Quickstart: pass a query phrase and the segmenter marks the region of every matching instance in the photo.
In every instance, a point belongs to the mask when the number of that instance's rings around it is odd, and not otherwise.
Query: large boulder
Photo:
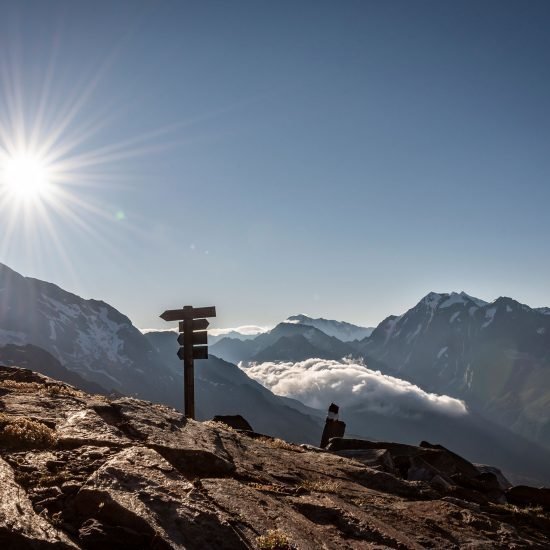
[[[550,488],[536,488],[522,485],[509,488],[506,492],[506,498],[509,503],[524,506],[534,506],[532,507],[540,506],[547,510],[550,510]]]
[[[65,534],[40,515],[36,513],[27,495],[16,482],[13,470],[4,460],[0,458],[0,485],[2,498],[0,500],[0,547],[4,550],[18,550],[24,548],[37,548],[41,549],[52,548],[64,549],[77,548]]]

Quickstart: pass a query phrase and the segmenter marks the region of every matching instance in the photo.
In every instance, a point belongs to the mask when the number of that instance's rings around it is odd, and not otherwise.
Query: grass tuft
[[[277,438],[259,437],[261,438],[257,438],[257,441],[274,448],[282,449],[295,452],[301,452],[299,453],[306,452],[302,448],[296,445],[287,442],[281,439]]]
[[[338,493],[341,488],[341,483],[335,481],[319,479],[317,480],[306,480],[300,483],[298,486],[308,491],[316,492],[329,493]]]
[[[2,425],[2,429],[0,433],[0,443],[6,447],[25,448],[50,448],[55,446],[57,442],[56,432],[44,424],[26,417],[11,417],[0,412],[0,425]]]
[[[261,536],[257,537],[256,542],[260,550],[292,550],[296,548],[293,544],[291,544],[288,537],[285,533],[280,530],[269,530],[266,534]]]

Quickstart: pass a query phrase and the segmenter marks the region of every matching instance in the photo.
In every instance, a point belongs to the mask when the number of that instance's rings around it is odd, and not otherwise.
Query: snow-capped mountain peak
[[[449,308],[456,305],[473,305],[480,307],[486,306],[488,302],[472,296],[462,291],[461,292],[441,293],[431,292],[424,297],[418,304],[433,310],[437,308],[443,308],[441,309]]]

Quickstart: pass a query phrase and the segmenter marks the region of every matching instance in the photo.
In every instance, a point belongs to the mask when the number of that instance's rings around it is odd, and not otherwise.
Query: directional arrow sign
[[[192,341],[193,345],[207,345],[207,331],[200,331],[198,332],[192,332]],[[185,346],[185,336],[182,332],[178,337],[177,341],[181,346]]]
[[[216,317],[216,311],[215,306],[208,306],[210,307],[194,308],[187,308],[176,310],[167,310],[160,315],[163,320],[168,321],[203,318],[206,317]]]
[[[196,347],[193,347],[193,359],[208,359],[208,347],[206,346],[200,346]]]
[[[184,356],[184,348],[182,347],[180,347],[177,353],[178,358],[183,361],[185,357]]]
[[[216,311],[215,306],[210,306],[206,307],[198,308],[193,308],[193,319],[208,317],[216,317]]]
[[[209,323],[207,319],[194,319],[192,323],[192,327],[193,331],[199,331],[206,330],[209,325]],[[180,320],[179,327],[179,332],[184,332],[184,322]]]
[[[193,345],[206,345],[207,343],[207,332],[205,331],[200,331],[198,332],[193,332]]]

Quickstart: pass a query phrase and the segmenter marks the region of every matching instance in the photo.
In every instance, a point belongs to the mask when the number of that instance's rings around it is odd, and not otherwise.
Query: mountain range
[[[442,442],[473,460],[494,463],[520,476],[544,479],[550,457],[536,442],[547,444],[548,418],[548,340],[550,317],[543,308],[534,310],[504,297],[490,304],[463,294],[431,294],[402,316],[390,316],[362,340],[349,340],[357,331],[365,328],[339,322],[294,316],[270,330],[250,339],[224,338],[212,346],[209,360],[196,362],[196,387],[198,419],[206,419],[218,414],[243,414],[257,431],[300,442],[318,443],[326,409],[316,410],[294,399],[276,395],[246,375],[246,365],[271,361],[299,361],[315,357],[336,361],[347,355],[365,359],[369,367],[415,383],[426,390],[462,398],[467,402],[471,415],[463,418],[434,414],[412,414],[407,418],[378,414],[356,404],[344,412],[350,434],[409,442],[425,439]],[[52,284],[25,277],[0,264],[0,363],[17,363],[78,385],[96,393],[119,393],[178,407],[182,406],[183,380],[181,364],[175,354],[177,345],[173,331],[140,332],[126,316],[102,301],[84,299]],[[344,331],[346,342],[332,335]],[[523,379],[513,369],[528,374]],[[234,365],[243,361],[244,371]]]
[[[286,321],[279,324],[271,330],[252,339],[244,340],[233,338],[225,338],[219,341],[211,347],[212,354],[235,363],[242,361],[249,362],[257,362],[277,360],[288,360],[297,361],[313,357],[332,359],[338,359],[348,354],[351,348],[349,342],[344,342],[313,326],[300,323],[291,323]]]
[[[328,335],[345,342],[349,342],[357,340],[361,340],[373,333],[374,327],[364,327],[355,325],[347,322],[332,320],[321,318],[315,318],[302,314],[290,316],[285,322],[289,323],[305,325],[314,327]]]
[[[94,393],[115,393],[127,395],[182,408],[183,376],[181,365],[174,354],[177,347],[175,335],[169,331],[144,335],[127,317],[105,302],[84,299],[53,284],[22,276],[4,265],[0,264],[0,363],[10,365],[17,364],[74,384]],[[291,441],[317,443],[321,429],[321,421],[288,405],[293,401],[275,395],[256,382],[248,378],[237,366],[211,356],[207,361],[198,362],[196,390],[198,419],[212,418],[214,414],[246,414],[257,431],[264,430]],[[161,352],[154,343],[163,338],[169,343]]]
[[[350,356],[363,359],[369,367],[414,383],[426,390],[465,400],[471,410],[478,412],[493,422],[550,449],[550,308],[531,308],[510,298],[501,297],[490,303],[463,293],[432,293],[426,296],[415,306],[403,314],[386,318],[369,335],[358,341],[336,342],[324,331],[298,323],[281,323],[269,332],[245,342],[222,338],[211,351],[233,362],[246,364],[279,361],[301,361],[307,357],[334,359]]]

